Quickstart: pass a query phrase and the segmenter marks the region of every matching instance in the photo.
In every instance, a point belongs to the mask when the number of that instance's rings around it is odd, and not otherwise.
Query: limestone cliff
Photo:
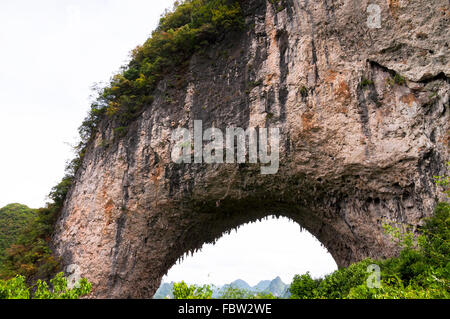
[[[54,249],[67,265],[78,264],[82,276],[90,277],[96,297],[151,297],[159,286],[161,278],[180,256],[220,237],[223,233],[240,225],[272,214],[287,216],[315,235],[327,248],[341,267],[367,257],[379,258],[395,255],[396,250],[382,229],[382,220],[392,220],[415,226],[432,213],[435,203],[445,198],[433,182],[433,176],[443,173],[448,160],[449,130],[449,2],[442,0],[361,0],[287,0],[279,1],[251,0],[242,2],[246,23],[245,31],[229,36],[206,51],[193,57],[183,77],[185,84],[177,86],[175,75],[169,75],[159,83],[154,101],[130,127],[125,137],[114,141],[112,123],[104,121],[95,142],[90,145],[74,185],[69,193],[53,239]],[[276,175],[261,175],[259,164],[175,164],[171,159],[171,131],[179,127],[192,129],[194,120],[203,120],[203,127],[280,127],[280,168]],[[380,26],[371,26],[369,4],[377,4],[380,9]],[[107,147],[103,141],[111,141]]]

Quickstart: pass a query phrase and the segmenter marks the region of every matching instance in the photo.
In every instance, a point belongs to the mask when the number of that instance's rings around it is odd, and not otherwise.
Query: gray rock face
[[[246,17],[247,30],[229,35],[205,53],[194,56],[182,78],[168,75],[159,85],[154,101],[132,125],[125,137],[115,141],[112,123],[104,122],[95,142],[90,146],[57,225],[53,241],[55,251],[66,263],[79,265],[82,276],[88,277],[94,285],[93,297],[129,297],[150,298],[159,287],[161,278],[184,253],[197,250],[206,242],[213,242],[224,233],[244,223],[272,215],[288,216],[316,236],[332,255],[340,267],[367,257],[378,258],[393,256],[398,251],[383,231],[382,224],[385,219],[417,227],[423,217],[431,215],[436,201],[446,199],[433,182],[433,176],[443,174],[448,160],[449,130],[449,3],[443,0],[331,1],[287,0],[276,5],[264,0],[242,1]],[[203,120],[203,127],[278,127],[280,131],[280,168],[276,175],[260,175],[260,164],[175,164],[171,159],[173,129],[181,127],[192,129],[194,120]],[[380,28],[374,27],[373,11],[366,11],[370,2],[380,7]]]

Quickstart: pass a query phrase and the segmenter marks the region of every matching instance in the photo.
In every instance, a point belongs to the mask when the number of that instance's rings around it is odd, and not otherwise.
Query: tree
[[[316,280],[311,277],[309,271],[305,274],[301,275],[295,275],[292,283],[289,289],[291,293],[291,298],[296,299],[311,299],[315,297],[317,293],[316,289],[317,289],[320,283],[320,280]]]
[[[10,204],[0,209],[0,264],[1,264],[6,255],[5,250],[13,244],[18,238],[21,233],[23,233],[28,224],[37,216],[36,211],[27,207],[27,206],[19,204]]]
[[[183,280],[182,282],[173,284],[173,291],[174,299],[211,299],[212,295],[212,290],[209,285],[205,285],[201,287],[194,285],[188,286]]]

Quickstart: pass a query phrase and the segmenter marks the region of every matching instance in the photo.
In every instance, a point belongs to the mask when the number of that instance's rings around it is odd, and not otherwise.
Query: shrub
[[[318,294],[317,290],[320,284],[320,279],[314,279],[311,277],[309,271],[305,274],[301,275],[295,275],[292,283],[289,289],[291,294],[291,298],[296,299],[311,299],[315,298]]]
[[[35,286],[29,288],[26,283],[25,277],[21,276],[17,276],[11,279],[5,281],[0,279],[0,299],[77,299],[82,296],[88,295],[91,291],[92,287],[86,278],[81,279],[77,285],[71,289],[68,288],[67,283],[67,279],[65,278],[63,273],[59,273],[54,278],[50,280],[50,287],[45,281],[38,280]]]
[[[206,285],[202,286],[204,287],[199,287],[194,285],[188,286],[183,280],[182,282],[173,284],[173,291],[174,299],[211,299],[212,294],[212,290],[210,286]]]

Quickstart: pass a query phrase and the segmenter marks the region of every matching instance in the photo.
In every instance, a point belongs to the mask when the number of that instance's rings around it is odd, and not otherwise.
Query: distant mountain
[[[289,284],[286,288],[286,289],[284,293],[281,297],[283,299],[289,299],[291,295],[290,291],[289,290],[290,285]]]
[[[274,296],[279,297],[283,296],[287,288],[287,285],[283,283],[283,282],[279,276],[270,282],[269,288],[268,286],[268,291],[272,293]]]
[[[23,233],[25,229],[29,222],[37,216],[36,211],[24,205],[18,204],[10,204],[0,209],[0,264],[5,256],[5,250],[18,239],[19,235]]]
[[[253,289],[248,283],[241,279],[238,279],[232,282],[232,283],[221,286],[214,286],[213,289],[213,293],[212,298],[217,298],[223,294],[229,287],[241,290],[248,291],[253,291]]]
[[[241,279],[238,279],[228,284],[221,286],[212,286],[213,290],[212,298],[218,298],[229,287],[235,288],[249,292],[262,293],[272,293],[274,296],[282,298],[289,298],[290,295],[288,291],[289,286],[283,282],[279,276],[272,280],[262,280],[256,285],[252,287],[248,283]],[[163,299],[167,297],[173,298],[172,288],[174,283],[163,283],[154,295],[153,299]]]
[[[248,283],[243,280],[239,279],[236,280],[229,284],[229,286],[242,290],[252,290],[252,288]]]
[[[269,280],[262,280],[255,286],[253,288],[254,291],[259,292],[267,291],[268,290],[271,283],[271,281]]]
[[[154,299],[165,299],[168,297],[171,299],[173,299],[173,282],[169,283],[163,283],[159,288],[155,294],[153,298]]]
[[[271,281],[267,280],[261,281],[255,286],[250,289],[251,291],[258,292],[268,292],[273,294],[274,296],[283,298],[287,298],[291,295],[288,292],[289,285],[285,284],[281,279],[279,276],[277,277]]]

